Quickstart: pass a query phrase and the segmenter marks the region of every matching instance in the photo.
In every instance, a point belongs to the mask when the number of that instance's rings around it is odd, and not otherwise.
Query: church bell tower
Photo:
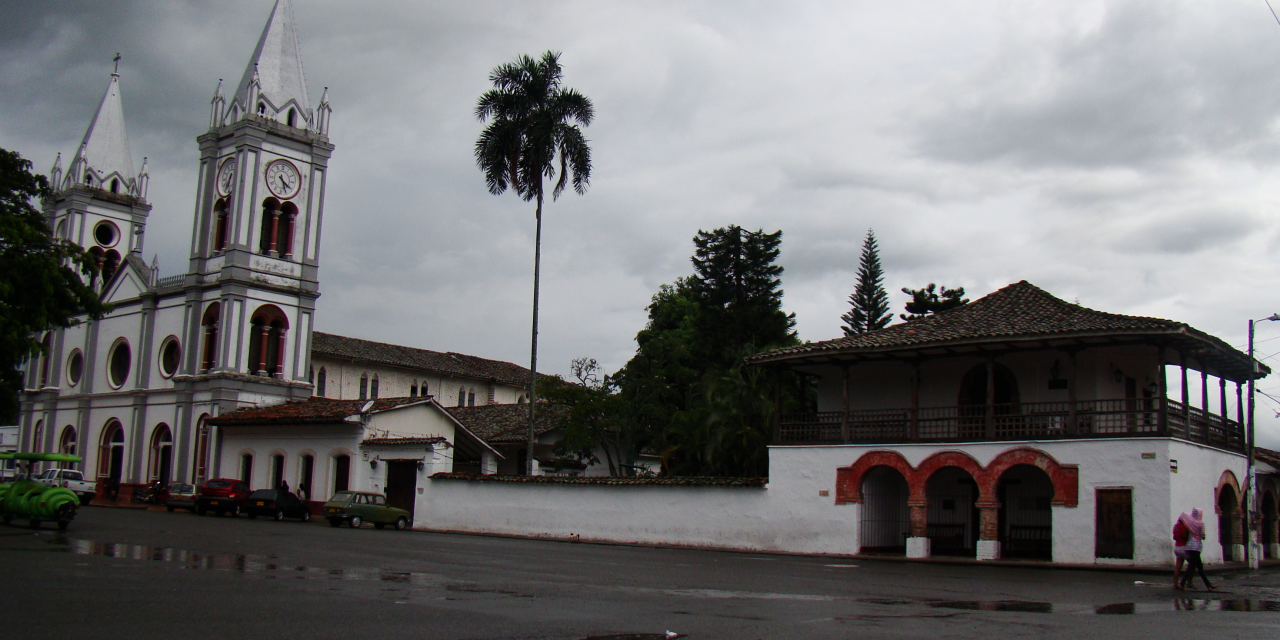
[[[329,158],[334,148],[327,137],[330,113],[326,89],[315,109],[310,103],[290,0],[277,0],[246,69],[230,98],[224,95],[221,80],[212,99],[209,131],[198,137],[201,162],[187,284],[190,317],[188,343],[202,347],[189,352],[184,364],[193,374],[239,373],[297,383],[308,382],[310,339],[318,290],[319,245]]]

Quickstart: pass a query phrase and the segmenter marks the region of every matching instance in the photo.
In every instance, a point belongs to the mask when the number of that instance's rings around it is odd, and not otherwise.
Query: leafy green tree
[[[583,195],[589,183],[591,168],[590,148],[580,128],[590,125],[594,117],[593,105],[588,98],[572,89],[562,87],[562,69],[558,61],[559,53],[548,51],[538,61],[524,54],[512,62],[496,66],[489,76],[493,88],[480,97],[475,113],[478,120],[489,123],[476,142],[474,151],[478,167],[484,172],[488,190],[496,196],[510,188],[525,201],[536,201],[536,227],[529,414],[529,448],[533,447],[536,392],[541,231],[544,196],[544,178],[555,181],[551,193],[554,201],[571,181],[576,194]],[[532,474],[533,460],[530,455],[528,472]]]
[[[911,321],[967,304],[969,300],[963,297],[965,293],[964,287],[949,289],[945,287],[938,288],[934,283],[930,283],[927,287],[916,290],[903,287],[902,292],[912,296],[912,300],[904,306],[908,314],[899,314],[903,320]]]
[[[878,254],[878,247],[873,230],[868,230],[863,246],[854,293],[849,298],[851,310],[840,317],[844,322],[843,330],[846,336],[859,334],[884,328],[889,324],[892,318],[887,294],[883,286],[883,273]]]
[[[43,216],[31,203],[34,198],[50,197],[50,188],[45,176],[30,173],[31,163],[15,152],[0,149],[0,422],[11,424],[17,421],[17,393],[23,382],[17,368],[23,360],[43,350],[36,333],[49,329],[73,326],[83,317],[99,318],[110,309],[84,281],[94,273],[95,263],[90,255],[74,243],[54,238]]]
[[[602,377],[598,362],[592,358],[579,358],[572,361],[571,370],[576,381],[566,381],[558,376],[541,378],[539,383],[547,403],[565,406],[569,410],[562,427],[563,435],[556,445],[558,455],[567,455],[592,464],[605,463],[611,476],[632,475],[639,450],[644,444],[643,431],[635,429],[626,406],[618,395],[616,383],[607,374]]]

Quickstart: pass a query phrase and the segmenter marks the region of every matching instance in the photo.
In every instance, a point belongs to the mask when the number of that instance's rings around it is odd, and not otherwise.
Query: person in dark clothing
[[[287,480],[282,480],[279,489],[284,492],[289,492],[289,486],[287,482]]]
[[[1189,534],[1185,550],[1187,565],[1179,589],[1185,589],[1190,586],[1194,588],[1191,582],[1194,576],[1198,572],[1207,589],[1212,590],[1216,588],[1209,580],[1205,573],[1201,557],[1202,544],[1205,533],[1202,510],[1197,508],[1192,510],[1191,514],[1184,520],[1185,513],[1179,518],[1179,522],[1185,525]]]

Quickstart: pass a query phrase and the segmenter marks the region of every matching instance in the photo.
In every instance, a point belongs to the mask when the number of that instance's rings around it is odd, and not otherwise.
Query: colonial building
[[[1240,386],[1254,375],[1250,359],[1224,342],[1180,322],[1099,312],[1063,301],[1024,281],[1011,285],[963,307],[869,333],[771,351],[752,358],[757,365],[794,371],[817,379],[818,412],[778,415],[773,449],[811,448],[817,459],[840,461],[835,468],[812,471],[833,476],[834,503],[857,509],[859,526],[852,546],[862,552],[904,553],[912,557],[949,554],[989,559],[1027,557],[1074,563],[1168,564],[1172,557],[1170,530],[1179,513],[1198,506],[1221,517],[1208,521],[1207,563],[1242,558],[1242,488],[1247,474]],[[1275,540],[1275,486],[1269,480],[1264,487],[1268,544]],[[1189,393],[1188,378],[1199,377],[1197,398]]]

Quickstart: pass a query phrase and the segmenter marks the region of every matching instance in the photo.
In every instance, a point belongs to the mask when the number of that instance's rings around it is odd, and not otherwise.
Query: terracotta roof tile
[[[877,331],[764,352],[748,359],[754,364],[798,362],[824,356],[856,357],[861,354],[886,353],[975,343],[1035,341],[1058,338],[1137,337],[1162,337],[1186,350],[1193,358],[1202,358],[1229,376],[1248,376],[1247,356],[1218,339],[1179,322],[1156,318],[1106,313],[1061,300],[1024,280],[1007,286],[969,304],[920,319],[893,325]]]
[[[529,378],[529,370],[516,364],[457,353],[445,353],[324,333],[316,331],[312,333],[312,354],[337,358],[352,359],[413,369],[424,370],[448,376],[467,377],[494,381],[512,386],[527,387]]]
[[[264,407],[245,408],[209,419],[209,424],[218,425],[259,424],[311,424],[340,422],[358,414],[363,406],[369,400],[338,400],[322,398],[312,398],[306,401],[292,402]],[[402,406],[427,401],[426,397],[408,397],[404,398],[389,398],[374,400],[370,412],[378,412]]]
[[[528,434],[528,404],[493,404],[484,406],[444,408],[475,435],[490,444],[515,443],[526,442]],[[567,407],[539,403],[536,414],[535,431],[540,435],[557,428],[568,414]]]

